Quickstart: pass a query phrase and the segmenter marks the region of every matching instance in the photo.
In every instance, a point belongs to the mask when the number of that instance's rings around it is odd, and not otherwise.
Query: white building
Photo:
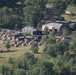
[[[53,23],[49,23],[42,25],[42,31],[44,31],[45,27],[48,27],[49,30],[53,30],[54,29],[59,30],[62,26],[64,24],[59,23],[55,23],[51,22]]]

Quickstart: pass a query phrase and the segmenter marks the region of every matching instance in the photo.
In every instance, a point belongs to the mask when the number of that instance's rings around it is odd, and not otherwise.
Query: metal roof
[[[37,30],[35,28],[28,26],[25,27],[21,29],[25,29],[23,30],[28,31]]]
[[[26,40],[28,38],[32,39],[34,37],[30,36],[26,36]]]
[[[63,24],[59,23],[52,23],[54,22],[45,24],[43,25],[47,26],[51,26],[55,28],[55,29],[59,29]]]

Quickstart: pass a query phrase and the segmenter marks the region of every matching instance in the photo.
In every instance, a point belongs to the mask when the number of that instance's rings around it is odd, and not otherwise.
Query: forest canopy
[[[76,0],[31,0],[33,1],[29,0],[0,0],[0,26],[3,27],[7,28],[11,28],[15,29],[15,27],[16,25],[18,29],[19,29],[27,25],[37,27],[38,25],[41,21],[42,20],[46,20],[48,16],[61,15],[66,10],[67,6],[71,4],[71,5],[75,5],[76,4]],[[52,6],[53,10],[47,10],[46,5],[48,3],[52,4]]]

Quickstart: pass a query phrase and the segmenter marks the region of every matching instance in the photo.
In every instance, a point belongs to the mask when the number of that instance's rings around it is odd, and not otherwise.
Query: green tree
[[[62,72],[64,68],[66,69],[64,66],[65,60],[63,61],[62,55],[58,55],[56,59],[54,61],[54,65],[53,70],[59,75],[64,74]]]
[[[41,39],[42,43],[47,43],[48,37],[48,35],[44,35],[44,37],[43,35]]]
[[[5,45],[5,47],[7,48],[8,52],[10,47],[11,47],[8,41]]]
[[[14,59],[10,57],[8,61],[8,63],[14,64],[12,63],[14,63]]]
[[[4,8],[0,8],[0,24],[1,26],[4,25],[10,24],[8,23],[10,22],[12,18],[13,10],[12,9],[7,7],[2,7]]]
[[[47,42],[50,44],[54,44],[56,41],[55,36],[54,38],[54,34],[50,34],[49,33]]]
[[[13,75],[26,75],[26,74],[25,70],[21,69],[17,69],[15,70]]]
[[[4,65],[2,67],[2,75],[8,75],[9,69],[9,67]]]
[[[16,7],[17,3],[19,0],[9,0],[11,1],[7,0],[0,0],[0,7],[2,7],[6,6],[11,8]]]
[[[75,48],[76,42],[76,37],[75,39],[76,35],[76,34],[75,30],[72,34],[72,37],[69,43],[69,50],[75,54],[76,54],[76,46]]]
[[[57,45],[52,44],[52,45],[47,47],[46,52],[47,53],[51,56],[53,57],[57,56]]]
[[[51,33],[52,36],[55,36],[56,32],[56,30],[54,28]]]
[[[42,40],[41,38],[42,43],[48,44],[52,44],[56,42],[56,40],[54,36],[50,34],[48,35],[46,35],[42,36]]]
[[[65,37],[69,35],[69,30],[68,29],[64,29],[63,32],[63,36]]]
[[[37,60],[37,58],[35,58],[35,56],[33,54],[29,53],[25,53],[24,57],[25,55],[24,59],[25,57],[27,61],[29,64],[30,69],[31,67],[32,66],[35,64],[36,64]]]
[[[53,64],[47,61],[45,61],[39,60],[36,64],[35,68],[39,71],[39,74],[37,75],[52,75],[53,73]]]
[[[47,26],[44,28],[44,34],[48,34],[49,32],[49,30]]]
[[[14,68],[20,69],[29,70],[30,69],[31,70],[36,63],[37,62],[37,58],[34,58],[36,57],[32,54],[30,53],[26,53],[23,55],[24,56],[15,61],[13,65],[14,65]]]
[[[23,8],[24,16],[25,23],[28,25],[34,25],[32,26],[37,27],[38,23],[42,20],[44,19],[46,13],[45,8],[46,10],[45,3],[46,5],[46,0],[37,0],[39,1],[35,0],[31,0],[33,1],[28,0],[24,0],[26,1],[24,2],[26,6]]]
[[[73,51],[75,55],[76,53],[76,45],[75,47],[76,43],[76,38],[75,40],[71,40],[70,42],[69,49],[72,53]]]
[[[50,0],[53,5],[53,11],[54,15],[59,15],[63,13],[66,9],[67,5],[66,1],[62,0]]]
[[[31,49],[34,53],[38,53],[39,47],[38,49],[38,44],[36,43],[32,43],[31,48]]]
[[[21,69],[28,70],[28,67],[27,60],[23,58],[18,59],[15,63],[14,61],[14,67],[18,69]]]
[[[69,50],[69,44],[67,40],[64,40],[64,41],[56,43],[57,49],[58,54],[62,54],[63,56],[64,52],[65,52]]]
[[[76,29],[76,23],[70,23],[69,26],[70,30],[75,31]]]
[[[51,44],[50,46],[50,43],[47,47],[46,45],[45,48],[43,50],[44,52],[50,54],[50,56],[57,56],[59,54],[63,55],[66,51],[69,51],[69,44],[67,40],[64,40],[64,41]]]
[[[44,45],[43,52],[43,53],[47,53],[47,51],[48,45]]]
[[[24,6],[23,2],[24,4],[24,0],[10,0],[12,1],[6,0],[1,0],[0,3],[0,26],[4,28],[9,28],[14,29],[15,28],[15,24],[18,24],[18,29],[22,28],[23,24],[23,11],[22,10]],[[22,4],[23,4],[23,5],[22,6]]]

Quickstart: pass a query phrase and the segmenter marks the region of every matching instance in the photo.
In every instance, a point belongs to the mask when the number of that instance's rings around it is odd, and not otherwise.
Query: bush
[[[31,48],[31,49],[34,53],[38,53],[39,47],[38,49],[38,44],[36,43],[32,43]]]
[[[8,61],[9,63],[13,64],[14,63],[14,59],[10,57]]]
[[[5,45],[5,47],[7,48],[8,52],[10,47],[11,47],[8,41]]]

